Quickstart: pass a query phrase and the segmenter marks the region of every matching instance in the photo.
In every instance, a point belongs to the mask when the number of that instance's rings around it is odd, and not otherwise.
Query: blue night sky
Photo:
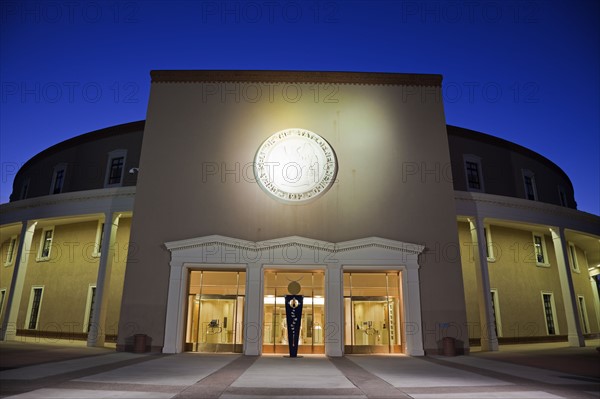
[[[16,169],[35,154],[58,142],[93,130],[145,118],[152,69],[250,69],[436,73],[444,76],[444,100],[447,123],[495,135],[537,151],[559,165],[572,179],[579,210],[600,214],[600,2],[594,0],[548,1],[350,1],[150,1],[1,1],[0,38],[1,202],[8,202]]]

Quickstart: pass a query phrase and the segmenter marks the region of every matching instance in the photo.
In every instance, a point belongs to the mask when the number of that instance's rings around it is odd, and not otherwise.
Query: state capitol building
[[[439,353],[449,341],[457,353],[467,354],[473,345],[490,352],[505,344],[556,341],[583,347],[585,338],[599,336],[600,217],[577,210],[572,183],[560,167],[542,155],[516,144],[484,133],[446,124],[441,91],[442,75],[379,73],[274,71],[153,71],[146,119],[79,135],[44,150],[25,163],[16,174],[10,202],[0,205],[0,316],[3,341],[26,336],[87,340],[89,347],[115,343],[118,351],[143,350],[166,353],[194,352],[234,352],[252,355],[288,352],[284,298],[292,281],[304,297],[298,352],[336,356],[361,353],[402,353],[413,357]]]

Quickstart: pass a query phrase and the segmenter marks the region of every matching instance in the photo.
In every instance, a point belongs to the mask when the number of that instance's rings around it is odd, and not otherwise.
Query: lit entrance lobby
[[[288,353],[288,336],[285,303],[285,295],[289,294],[288,285],[293,282],[299,283],[300,289],[299,295],[304,296],[298,349],[298,353],[314,353],[321,354],[325,353],[324,346],[325,307],[324,288],[324,270],[313,272],[291,272],[269,271],[265,272],[264,320],[263,339],[263,353]]]
[[[396,272],[384,273],[359,273],[345,272],[344,277],[345,353],[400,353],[404,352],[402,336],[400,289],[400,273]]]
[[[401,273],[393,272],[343,272],[344,302],[344,352],[348,354],[369,353],[402,353],[405,349],[402,345],[402,304],[400,296]],[[243,352],[244,312],[246,273],[242,271],[206,271],[192,270],[190,274],[187,306],[186,351],[205,352]],[[298,351],[302,354],[324,354],[326,333],[325,296],[325,270],[303,271],[284,271],[275,269],[264,271],[264,279],[262,353],[288,353],[288,339],[285,302],[285,296],[289,294],[288,286],[293,283],[300,287],[299,295],[303,295],[303,306]],[[332,323],[328,332],[332,334],[335,330]]]
[[[190,271],[189,290],[187,305],[186,351],[211,352],[242,352],[243,338],[243,316],[246,272]]]
[[[333,357],[364,353],[403,353],[413,356],[424,355],[421,334],[404,333],[405,326],[421,326],[421,316],[417,256],[423,250],[421,246],[373,237],[340,243],[331,243],[299,237],[290,237],[256,243],[219,236],[210,236],[165,244],[172,255],[163,353],[177,353],[185,351],[210,352],[235,352],[253,356],[264,354],[287,354],[288,350],[285,296],[292,293],[304,296],[298,347],[298,354],[323,354]],[[300,287],[298,293],[289,291],[290,283]]]

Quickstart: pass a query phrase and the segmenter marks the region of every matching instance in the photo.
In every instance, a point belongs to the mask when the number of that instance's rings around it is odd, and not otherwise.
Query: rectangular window
[[[476,163],[467,161],[466,164],[467,173],[468,179],[468,184],[469,188],[479,190],[481,189],[480,179],[478,166]]]
[[[108,184],[111,185],[120,183],[122,178],[124,162],[124,157],[119,157],[117,158],[113,158],[111,161],[109,180]]]
[[[488,241],[488,235],[487,228],[484,227],[484,236],[486,243],[486,255],[489,259],[490,255]]]
[[[555,323],[555,316],[553,294],[551,293],[542,293],[543,304],[544,308],[544,314],[546,323],[547,333],[549,335],[558,335],[558,329]]]
[[[54,169],[51,187],[50,194],[58,194],[63,191],[66,174],[67,165],[63,163],[58,165]]]
[[[534,233],[533,236],[534,254],[537,266],[549,266],[547,259],[547,255],[544,237],[543,235]]]
[[[61,193],[60,192],[62,191],[64,176],[64,170],[60,170],[56,172],[56,174],[54,183],[53,194]]]
[[[6,257],[4,265],[9,266],[13,262],[15,254],[17,238],[14,236],[10,238],[9,243],[7,249]]]
[[[534,174],[528,170],[522,170],[524,184],[525,192],[525,198],[529,200],[537,200],[537,193]]]
[[[124,149],[118,149],[112,151],[108,153],[108,160],[106,168],[105,183],[105,187],[117,187],[121,186],[123,180],[126,161],[126,157],[127,151]]]
[[[501,338],[502,334],[500,311],[499,305],[498,294],[497,289],[492,289],[490,293],[491,293],[491,300],[493,317],[495,324],[495,328],[496,336]]]
[[[524,178],[526,191],[526,198],[530,200],[535,200],[535,193],[534,186],[533,177],[529,176],[525,176]]]
[[[483,177],[482,173],[481,158],[477,156],[470,154],[463,154],[464,165],[467,185],[467,190],[470,191],[484,192]]]
[[[103,236],[104,228],[105,224],[99,220],[98,224],[95,241],[94,251],[92,255],[94,257],[99,257],[101,256],[101,252],[103,241]]]
[[[561,186],[558,187],[560,205],[564,207],[568,207],[567,195],[563,187]]]
[[[580,273],[579,265],[578,264],[576,247],[571,243],[569,243],[568,248],[569,254],[569,258],[571,265],[572,270],[575,272]]]
[[[543,263],[545,262],[545,258],[543,250],[542,239],[539,235],[534,235],[534,244],[535,248],[536,262],[539,263]]]
[[[43,287],[33,287],[31,292],[28,310],[26,320],[26,329],[34,330],[38,328],[38,324],[39,320],[41,305],[42,301]]]
[[[6,294],[6,289],[0,289],[0,317],[2,316],[3,312],[3,308],[5,300]]]
[[[21,187],[20,200],[25,199],[27,198],[30,180],[28,179],[26,179],[23,183]]]
[[[487,260],[491,262],[495,262],[494,251],[492,242],[491,227],[487,224],[484,228],[484,237],[486,241],[486,252]]]
[[[52,228],[42,230],[42,232],[39,252],[38,255],[38,260],[48,260],[50,256],[52,247],[53,236],[53,232],[54,232],[53,228]]]
[[[580,319],[582,331],[585,335],[586,334],[590,333],[588,320],[584,297],[580,295],[579,297],[578,295],[578,306],[580,315]]]
[[[88,294],[86,310],[84,322],[84,327],[83,332],[89,332],[91,327],[93,314],[93,309],[95,301],[96,289],[96,285],[90,285],[88,290]]]

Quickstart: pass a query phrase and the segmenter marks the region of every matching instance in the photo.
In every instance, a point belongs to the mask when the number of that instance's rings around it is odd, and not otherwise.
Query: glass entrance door
[[[245,272],[191,271],[189,280],[186,340],[185,350],[201,352],[234,352],[241,353],[243,344],[243,314],[245,287]]]
[[[398,272],[388,273],[349,273],[344,273],[345,339],[345,353],[399,353],[403,352],[401,335],[400,276]]]
[[[315,272],[293,272],[265,271],[265,278],[263,344],[263,353],[288,353],[287,326],[285,308],[285,295],[289,294],[288,285],[295,280],[302,287],[299,294],[304,296],[298,353],[324,353],[323,329],[325,324],[324,303],[324,273],[319,271]]]

